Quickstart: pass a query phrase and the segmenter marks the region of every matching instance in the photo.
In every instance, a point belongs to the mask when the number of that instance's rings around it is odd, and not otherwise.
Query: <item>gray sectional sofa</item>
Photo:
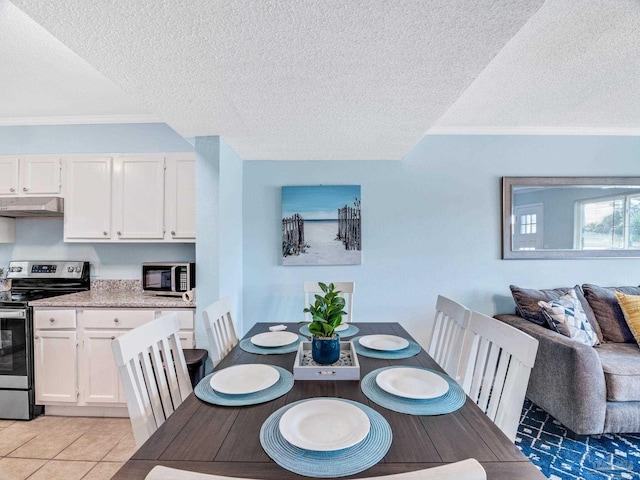
[[[607,433],[640,432],[640,349],[627,324],[614,292],[618,291],[631,295],[640,295],[640,287],[601,287],[589,284],[566,288],[543,290],[524,289],[511,285],[512,294],[516,304],[516,314],[502,314],[495,317],[529,334],[540,342],[535,364],[531,373],[526,396],[568,428],[570,435],[587,435]],[[575,290],[589,322],[601,343],[595,346],[586,345],[549,328],[538,302],[559,299],[571,288]]]

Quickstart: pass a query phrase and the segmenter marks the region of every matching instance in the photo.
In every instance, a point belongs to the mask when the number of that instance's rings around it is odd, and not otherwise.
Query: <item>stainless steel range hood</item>
[[[59,217],[63,216],[63,199],[60,197],[0,197],[0,216],[5,217]]]

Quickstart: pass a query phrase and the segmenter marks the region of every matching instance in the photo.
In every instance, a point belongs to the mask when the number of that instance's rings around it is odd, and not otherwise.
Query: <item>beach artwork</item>
[[[282,186],[282,265],[361,265],[361,197],[359,185],[340,185],[326,186]]]

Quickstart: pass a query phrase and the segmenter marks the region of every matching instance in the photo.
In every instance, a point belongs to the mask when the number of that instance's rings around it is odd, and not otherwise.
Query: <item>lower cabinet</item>
[[[34,309],[35,333],[35,383],[36,403],[44,405],[86,407],[126,407],[126,401],[112,353],[111,343],[116,338],[134,328],[166,314],[176,312],[181,324],[180,338],[183,348],[194,348],[194,309],[161,310],[149,309],[86,309]]]
[[[55,403],[76,403],[78,399],[77,376],[77,336],[75,331],[43,330],[35,330],[35,373],[36,383],[35,387],[36,397],[36,403],[40,404]]]
[[[79,389],[81,393],[81,401],[88,404],[111,404],[126,403],[118,372],[114,365],[111,342],[124,332],[116,330],[88,330],[84,331],[80,354]]]

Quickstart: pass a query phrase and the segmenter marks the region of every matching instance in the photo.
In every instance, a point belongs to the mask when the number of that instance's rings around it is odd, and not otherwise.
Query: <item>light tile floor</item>
[[[71,480],[108,480],[136,450],[130,422],[128,418],[99,418],[42,416],[30,421],[0,420],[0,480],[54,480],[58,479]]]

